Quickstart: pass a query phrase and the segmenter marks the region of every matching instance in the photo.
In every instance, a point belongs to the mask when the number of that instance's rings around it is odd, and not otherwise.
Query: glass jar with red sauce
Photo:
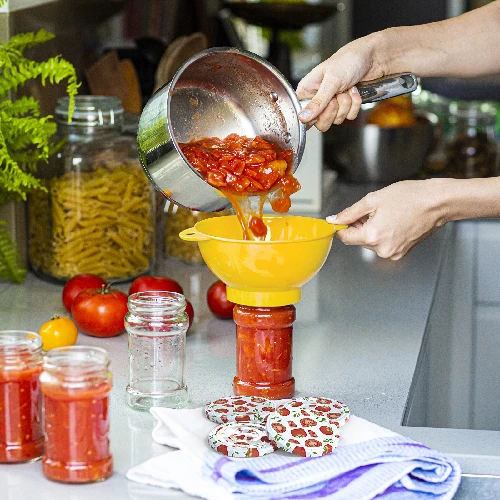
[[[36,460],[41,457],[43,450],[42,402],[39,385],[39,377],[42,370],[42,341],[40,336],[33,332],[21,331],[0,331],[0,462],[5,463],[24,462]]]
[[[103,480],[110,476],[113,469],[113,461],[109,447],[109,396],[112,385],[108,354],[104,349],[84,346],[72,346],[53,349],[46,354],[40,379],[45,411],[45,450],[42,460],[43,472],[47,478],[57,481],[69,483],[85,483]]]
[[[236,395],[259,396],[271,399],[289,398],[294,395],[295,382],[292,376],[292,326],[296,316],[296,311],[293,305],[277,307],[260,307],[246,306],[236,304],[233,311],[233,318],[236,324],[236,373],[233,386]]]

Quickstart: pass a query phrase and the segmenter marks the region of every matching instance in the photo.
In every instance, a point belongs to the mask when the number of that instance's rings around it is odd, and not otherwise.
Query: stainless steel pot
[[[290,84],[277,69],[267,61],[252,53],[232,48],[211,48],[195,55],[180,68],[172,80],[153,95],[141,114],[138,129],[138,145],[140,161],[152,184],[167,198],[176,204],[189,209],[206,212],[223,210],[229,206],[228,200],[217,190],[204,181],[200,174],[189,164],[180,150],[178,144],[207,137],[225,137],[232,133],[251,137],[260,136],[293,151],[293,172],[298,167],[304,150],[306,137],[306,126],[298,120],[298,114],[307,102],[300,102]],[[380,80],[357,84],[364,102],[376,101],[413,91],[418,84],[414,74],[392,75]]]

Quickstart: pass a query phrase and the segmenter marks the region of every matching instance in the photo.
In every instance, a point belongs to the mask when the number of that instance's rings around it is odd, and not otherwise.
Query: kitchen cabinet
[[[500,273],[500,221],[461,221],[455,225],[451,251],[445,256],[434,298],[414,380],[408,401],[405,418],[406,425],[466,429],[500,430],[498,418],[500,403],[497,396],[497,390],[500,379],[500,291],[498,284]]]

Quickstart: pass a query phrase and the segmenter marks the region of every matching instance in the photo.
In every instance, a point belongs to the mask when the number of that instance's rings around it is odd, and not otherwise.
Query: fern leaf
[[[0,113],[4,112],[6,116],[13,116],[20,117],[29,114],[34,117],[39,117],[40,115],[39,103],[34,97],[30,96],[24,96],[14,101],[8,100],[0,101]]]
[[[17,160],[15,152],[24,150],[24,148],[33,146],[37,148],[40,156],[40,159],[44,161],[48,158],[49,150],[49,139],[56,131],[56,124],[49,121],[52,117],[50,115],[40,118],[23,117],[19,118],[15,117],[9,118],[5,118],[0,111],[0,121],[1,119],[0,129],[3,135],[8,148],[12,156]]]
[[[0,50],[6,46],[7,48],[17,50],[22,54],[25,49],[44,43],[51,40],[55,38],[54,34],[50,33],[43,29],[40,29],[37,33],[33,33],[33,32],[17,34],[12,36],[9,41],[3,44],[0,44]]]
[[[67,91],[70,102],[70,106],[68,119],[71,121],[74,105],[74,98],[78,91],[80,84],[78,83],[75,69],[72,64],[58,56],[56,56],[42,62],[38,62],[25,59],[21,60],[17,65],[3,70],[0,81],[0,95],[4,95],[10,90],[17,90],[18,87],[24,85],[28,80],[40,77],[42,85],[46,85],[47,80],[51,83],[59,83],[66,78],[68,82]]]
[[[25,200],[27,191],[41,187],[40,181],[30,174],[23,171],[18,164],[12,157],[6,145],[4,136],[0,129],[0,191],[3,201],[14,200],[20,199]]]
[[[18,50],[7,46],[6,44],[0,44],[0,48],[3,45],[5,46],[0,49],[0,68],[6,68],[15,66],[19,61],[23,59],[22,53]]]
[[[0,278],[19,283],[25,282],[26,274],[26,270],[23,265],[21,257],[15,244],[12,240],[10,235],[6,227],[6,221],[0,221]]]

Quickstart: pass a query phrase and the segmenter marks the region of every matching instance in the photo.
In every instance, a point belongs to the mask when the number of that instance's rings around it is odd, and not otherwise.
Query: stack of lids
[[[279,449],[306,457],[315,457],[325,455],[334,451],[340,439],[339,429],[349,420],[350,412],[348,407],[340,401],[326,398],[314,397],[294,398],[283,404],[277,404],[273,401],[261,397],[249,396],[232,396],[215,400],[205,406],[205,415],[211,421],[218,424],[209,434],[208,441],[213,449],[225,455],[233,457],[256,457],[265,455]]]

